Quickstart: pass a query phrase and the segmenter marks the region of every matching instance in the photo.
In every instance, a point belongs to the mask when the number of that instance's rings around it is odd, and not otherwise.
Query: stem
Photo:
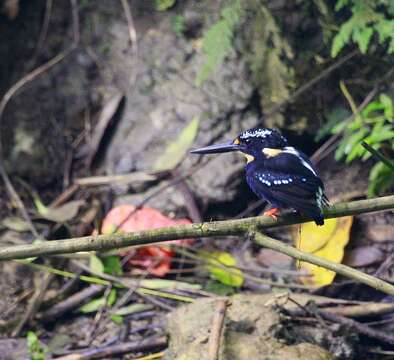
[[[99,235],[59,240],[46,241],[34,244],[0,247],[0,260],[8,260],[29,258],[37,256],[72,253],[83,251],[99,251],[137,245],[145,245],[172,240],[192,238],[224,236],[235,235],[242,235],[248,233],[253,228],[261,229],[295,224],[310,221],[308,217],[294,213],[289,213],[279,217],[277,221],[271,218],[262,216],[242,219],[211,222],[197,224],[183,225],[122,234]],[[390,209],[394,209],[394,195],[382,197],[337,204],[328,209],[323,213],[326,219]]]
[[[394,171],[394,163],[392,162],[380,152],[376,150],[367,143],[364,141],[362,141],[361,144],[364,148],[372,154],[378,160],[379,160],[387,166],[393,171]]]
[[[345,265],[332,262],[320,257],[307,253],[301,251],[293,247],[271,238],[260,233],[255,233],[254,236],[255,241],[260,245],[287,255],[299,260],[323,267],[336,273],[355,280],[370,286],[387,294],[394,295],[394,286],[380,279],[357,270]]]
[[[288,255],[294,258],[320,266],[363,283],[388,294],[394,295],[394,287],[384,281],[351,268],[347,266],[329,261],[301,251],[259,233],[262,229],[311,221],[307,217],[294,213],[287,213],[275,220],[264,216],[241,219],[186,225],[122,234],[111,234],[42,242],[34,244],[4,247],[0,248],[0,260],[7,260],[29,258],[36,256],[72,253],[83,251],[98,251],[136,245],[146,245],[165,241],[190,238],[210,237],[236,235],[245,235],[256,232],[255,239],[259,244]],[[385,210],[394,209],[394,195],[338,204],[332,206],[324,212],[324,218],[332,218]]]

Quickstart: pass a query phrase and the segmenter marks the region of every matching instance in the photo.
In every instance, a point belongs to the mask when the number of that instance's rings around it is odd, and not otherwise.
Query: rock
[[[194,86],[196,76],[203,64],[202,50],[197,40],[177,36],[171,26],[170,17],[163,13],[156,21],[152,22],[152,17],[136,16],[136,25],[138,37],[138,57],[125,56],[123,49],[128,40],[128,34],[124,24],[112,27],[111,49],[108,58],[120,79],[129,80],[132,72],[138,80],[134,83],[123,83],[127,98],[123,118],[121,119],[105,158],[104,165],[107,173],[121,173],[143,170],[151,170],[156,159],[187,124],[195,117],[200,119],[199,133],[194,146],[201,146],[217,141],[234,138],[241,130],[258,125],[256,114],[246,111],[254,88],[247,81],[247,72],[245,64],[234,53],[217,69],[201,88]],[[242,168],[244,160],[241,156],[234,154],[227,154],[222,156],[213,157],[209,164],[190,177],[189,184],[196,196],[207,202],[224,202],[234,198],[237,183],[232,181]],[[162,210],[172,211],[183,205],[183,199],[173,191],[168,191],[164,202],[159,200],[154,205]],[[188,14],[193,11],[192,22],[204,24],[210,9],[208,5],[202,7],[197,13],[195,2],[187,2],[183,11]],[[185,171],[195,164],[200,157],[188,154],[181,167]],[[127,197],[126,202],[138,202],[139,197]]]
[[[328,360],[333,358],[327,351],[316,345],[305,343],[300,343],[296,345],[287,345],[276,337],[277,329],[280,325],[280,315],[270,306],[268,301],[276,298],[271,295],[262,295],[242,294],[230,298],[230,304],[226,312],[220,351],[219,360],[244,360],[257,359],[274,360],[291,359]],[[217,300],[213,299],[199,299],[192,304],[179,308],[168,315],[169,347],[163,359],[167,360],[199,360],[207,358],[208,340]]]
[[[11,338],[7,339],[0,339],[0,359],[4,360],[25,359],[30,358],[30,354],[27,343],[27,340],[23,338],[16,338],[12,339]]]

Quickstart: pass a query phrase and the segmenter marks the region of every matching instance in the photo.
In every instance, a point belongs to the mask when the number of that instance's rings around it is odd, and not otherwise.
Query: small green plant
[[[27,336],[27,343],[30,355],[32,360],[45,360],[45,355],[47,351],[45,347],[42,346],[36,334],[32,331],[28,331]]]
[[[336,4],[335,10],[339,11],[349,6],[351,13],[351,17],[340,26],[339,31],[333,40],[331,54],[334,58],[346,45],[352,41],[357,44],[362,53],[366,53],[374,33],[376,33],[378,42],[382,44],[388,43],[387,53],[394,53],[394,1],[390,0],[338,0]]]
[[[394,150],[394,130],[393,126],[394,112],[393,100],[387,95],[382,92],[378,99],[368,104],[365,108],[355,115],[354,120],[350,122],[342,121],[332,128],[331,132],[335,134],[342,133],[343,137],[336,151],[335,156],[337,160],[344,158],[349,163],[358,158],[364,161],[370,158],[373,155],[360,144],[363,140],[374,149],[381,152]],[[368,195],[373,196],[388,189],[394,185],[394,177],[392,171],[385,164],[378,162],[372,167],[369,178],[370,182],[368,190]]]
[[[209,76],[224,60],[230,53],[233,48],[233,40],[235,28],[242,21],[244,14],[244,10],[242,6],[242,2],[239,0],[233,0],[230,5],[224,7],[221,11],[221,19],[208,29],[203,38],[203,51],[206,61],[199,73],[198,73],[195,81],[197,86],[201,86],[203,83]]]
[[[176,0],[155,0],[155,6],[156,10],[161,11],[165,11],[174,6]]]
[[[174,32],[178,37],[182,37],[184,33],[186,26],[185,16],[179,15],[179,14],[172,17],[171,22],[172,28]]]

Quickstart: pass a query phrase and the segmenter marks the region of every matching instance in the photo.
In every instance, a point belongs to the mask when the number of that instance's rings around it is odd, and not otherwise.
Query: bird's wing
[[[268,155],[265,159],[264,164],[264,168],[271,169],[286,173],[297,175],[301,175],[307,177],[319,177],[316,169],[307,156],[303,153],[299,151],[292,147],[287,147],[276,151],[272,157]]]
[[[293,148],[287,151],[285,147],[285,150],[279,152],[274,156],[268,157],[259,165],[254,168],[254,185],[256,192],[275,203],[291,207],[305,213],[315,219],[316,222],[322,223],[322,210],[323,206],[328,204],[328,200],[324,194],[324,186],[315,169],[307,157]]]

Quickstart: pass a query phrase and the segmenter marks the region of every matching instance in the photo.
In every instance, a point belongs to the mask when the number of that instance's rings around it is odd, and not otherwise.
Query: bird
[[[268,128],[256,127],[243,132],[233,140],[196,149],[189,151],[193,154],[213,154],[237,151],[243,153],[246,158],[245,170],[247,183],[252,191],[259,197],[271,204],[272,208],[263,214],[276,220],[282,208],[290,208],[311,218],[318,225],[324,225],[323,208],[329,205],[328,200],[324,192],[324,185],[316,169],[308,157],[304,153],[289,145],[287,139],[277,130]]]

